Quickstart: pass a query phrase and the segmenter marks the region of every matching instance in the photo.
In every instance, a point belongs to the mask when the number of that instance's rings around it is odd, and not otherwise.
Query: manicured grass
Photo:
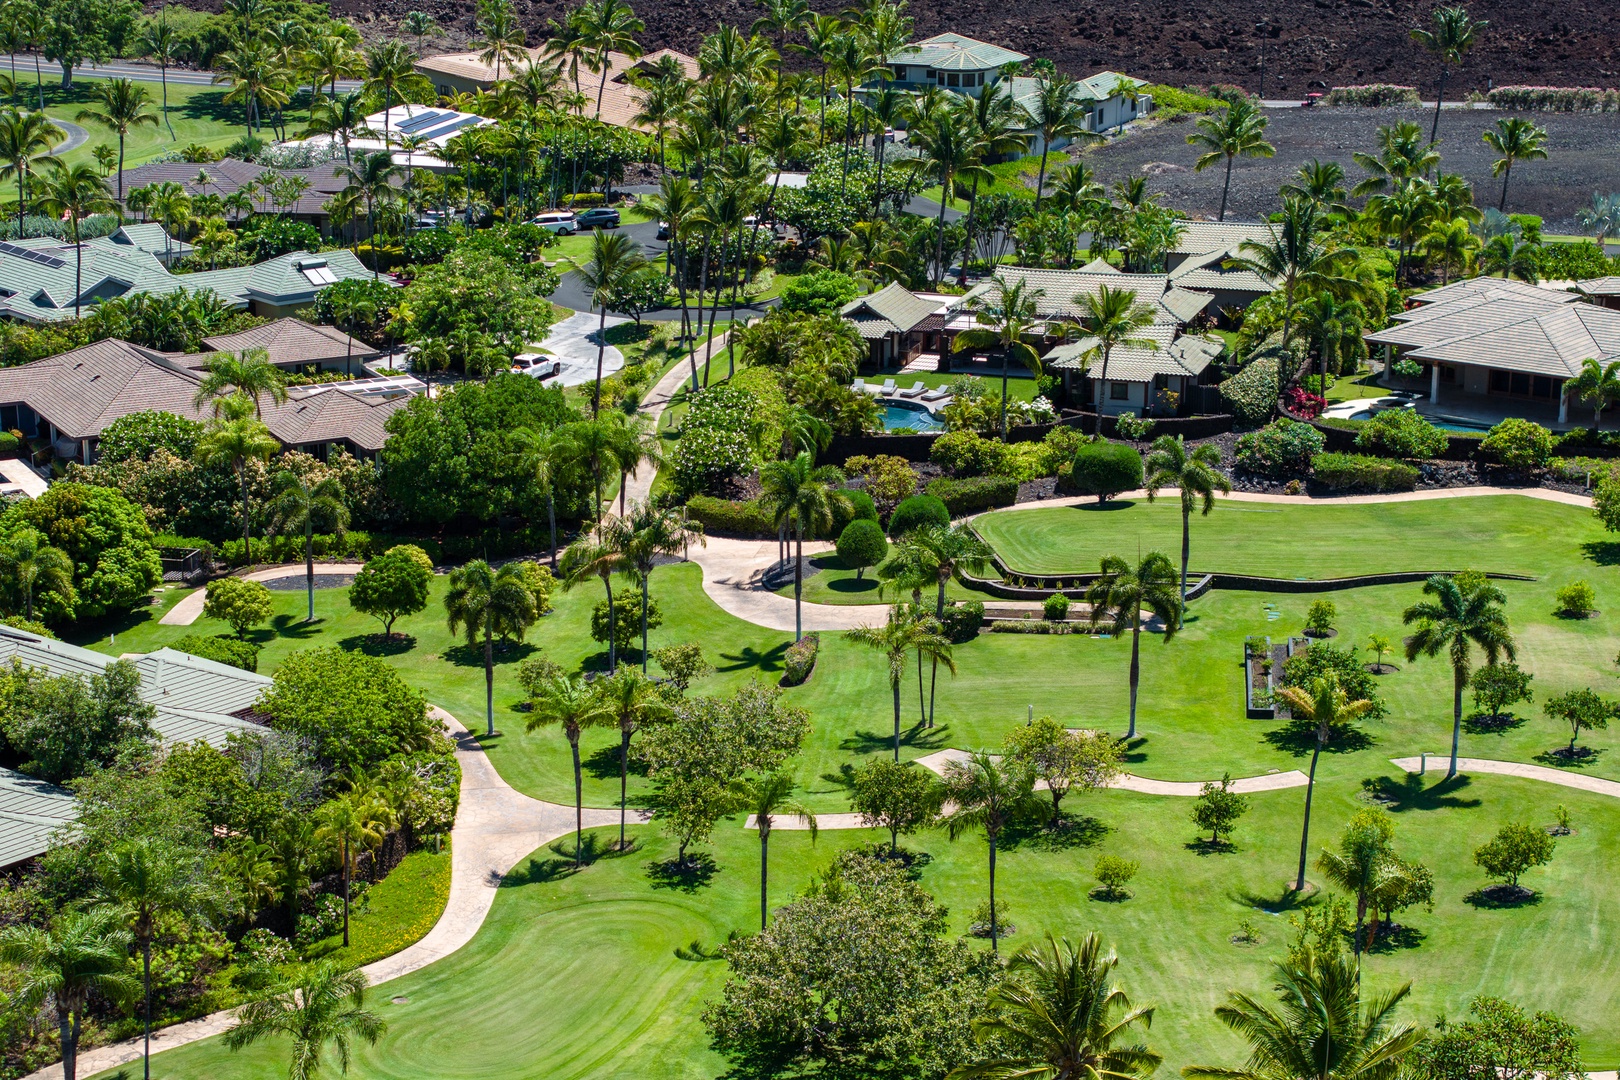
[[[708,1046],[700,1014],[725,980],[725,964],[681,960],[674,949],[696,941],[712,949],[731,931],[753,932],[758,918],[758,843],[735,819],[716,829],[708,879],[676,888],[654,868],[673,855],[673,844],[653,827],[634,828],[641,847],[629,855],[602,858],[576,874],[565,857],[572,838],[540,851],[508,877],[475,941],[439,964],[375,989],[367,1001],[390,1025],[377,1047],[358,1047],[350,1075],[363,1080],[410,1077],[716,1077],[726,1065]],[[1403,912],[1400,936],[1363,959],[1364,990],[1377,994],[1410,979],[1415,989],[1398,1018],[1423,1025],[1461,1013],[1476,994],[1499,994],[1532,1009],[1554,1009],[1581,1028],[1588,1068],[1610,1068],[1620,1048],[1607,1004],[1619,990],[1612,940],[1620,889],[1606,859],[1620,835],[1620,803],[1599,797],[1494,776],[1447,786],[1403,777],[1384,763],[1368,759],[1360,771],[1320,783],[1315,802],[1311,850],[1332,844],[1355,809],[1362,777],[1386,777],[1397,785],[1398,848],[1435,872],[1436,909]],[[1256,795],[1228,853],[1208,853],[1196,843],[1187,800],[1116,792],[1069,798],[1068,807],[1084,823],[1067,846],[1029,833],[1002,846],[997,894],[1016,931],[1003,948],[1036,941],[1047,931],[1075,938],[1095,929],[1123,958],[1117,975],[1135,1002],[1158,1007],[1148,1043],[1165,1056],[1165,1076],[1190,1063],[1238,1066],[1246,1053],[1211,1013],[1230,988],[1266,996],[1270,969],[1291,936],[1284,886],[1297,860],[1302,791]],[[1579,833],[1559,840],[1554,863],[1524,879],[1541,893],[1535,903],[1504,909],[1477,908],[1466,899],[1484,882],[1469,853],[1507,820],[1546,824],[1560,801],[1571,809]],[[962,934],[986,889],[985,844],[974,834],[953,843],[937,830],[912,838],[908,846],[929,856],[920,866],[920,882],[949,906],[949,932]],[[285,1068],[286,1045],[274,1042],[233,1056],[214,1038],[154,1057],[154,1077],[246,1078],[277,1075]],[[814,845],[804,833],[776,832],[771,848],[771,905],[787,903],[839,850],[878,839],[868,831],[823,832]],[[1108,903],[1089,896],[1095,859],[1108,852],[1142,863],[1129,900]],[[1261,943],[1242,947],[1229,940],[1244,920],[1259,928]]]
[[[802,600],[808,603],[845,605],[854,604],[891,604],[908,596],[907,592],[897,590],[892,583],[886,586],[876,578],[875,568],[867,568],[863,575],[847,567],[834,551],[808,558],[817,571],[802,581]],[[947,587],[947,598],[952,600],[987,599],[983,594],[968,590],[953,581]],[[793,597],[793,585],[790,579],[788,584],[777,590],[778,595]],[[938,594],[935,589],[925,591],[925,601],[932,602]]]
[[[875,381],[879,385],[890,377],[895,380],[897,389],[908,389],[920,380],[930,389],[947,386],[952,380],[963,377],[961,372],[903,372],[895,368],[885,368],[866,378],[869,386]],[[1038,388],[1037,381],[1021,369],[1015,369],[1007,383],[1007,400],[1012,401],[1031,401],[1037,396]],[[1000,371],[987,372],[969,372],[971,376],[982,380],[989,389],[999,393],[1001,388]]]
[[[1386,389],[1377,384],[1375,374],[1369,371],[1362,371],[1354,374],[1337,376],[1329,387],[1325,397],[1329,404],[1383,396],[1387,393]]]
[[[996,179],[994,184],[980,186],[980,196],[989,193],[1010,193],[1018,197],[1033,200],[1035,196],[1035,184],[1039,175],[1040,159],[1038,154],[995,164],[988,167]],[[1047,182],[1049,191],[1053,173],[1067,160],[1066,152],[1055,152],[1049,156],[1047,166]],[[936,183],[918,192],[921,197],[937,203],[941,201],[943,187]],[[966,212],[965,198],[957,200],[957,205]]]
[[[351,914],[351,945],[343,949],[341,932],[314,944],[309,951],[310,957],[333,958],[352,966],[362,966],[391,955],[423,938],[440,918],[448,900],[451,877],[451,848],[447,842],[439,853],[424,849],[409,853],[388,876],[368,890],[356,911]]]

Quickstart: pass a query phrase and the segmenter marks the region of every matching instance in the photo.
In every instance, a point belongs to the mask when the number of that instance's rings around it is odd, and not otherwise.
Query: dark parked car
[[[577,219],[580,228],[617,228],[621,222],[620,213],[617,209],[602,207],[585,210],[579,213]]]

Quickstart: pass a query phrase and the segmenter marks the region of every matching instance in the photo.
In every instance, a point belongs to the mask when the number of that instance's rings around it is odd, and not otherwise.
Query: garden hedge
[[[896,508],[888,523],[888,532],[891,537],[897,537],[930,525],[949,526],[951,515],[945,503],[937,496],[930,494],[918,494],[903,500]]]
[[[798,686],[805,682],[813,672],[819,648],[819,634],[811,633],[806,635],[789,647],[784,654],[784,671],[779,684],[786,687]]]
[[[687,501],[686,507],[689,518],[702,524],[706,531],[747,537],[766,538],[776,537],[778,530],[771,514],[759,503],[720,499],[698,494]]]
[[[251,672],[256,672],[260,646],[256,643],[223,636],[211,636],[188,634],[173,642],[170,647],[179,651]]]
[[[958,517],[998,507],[1010,506],[1016,503],[1019,483],[1015,478],[1004,476],[985,476],[959,479],[938,478],[928,484],[925,494],[941,499],[952,517]]]
[[[1119,443],[1096,442],[1081,445],[1076,453],[1069,475],[1069,484],[1081,494],[1096,495],[1100,503],[1118,493],[1139,488],[1143,482],[1143,462],[1141,454],[1132,447]]]
[[[1364,491],[1377,492],[1413,490],[1419,477],[1419,468],[1408,464],[1374,456],[1336,453],[1320,453],[1312,460],[1313,478],[1317,484],[1330,491]]]

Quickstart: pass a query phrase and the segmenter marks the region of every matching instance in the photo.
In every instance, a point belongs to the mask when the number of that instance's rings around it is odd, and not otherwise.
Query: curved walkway
[[[160,625],[190,626],[201,616],[206,600],[206,589],[197,588],[174,605],[159,621]],[[243,579],[258,582],[304,576],[308,569],[303,563],[272,567],[247,574]],[[365,564],[358,562],[318,562],[314,564],[314,574],[343,575],[357,574]]]
[[[75,123],[55,118],[48,118],[52,124],[63,131],[67,136],[65,141],[53,149],[50,153],[57,155],[65,154],[82,146],[89,141],[90,136],[88,131],[83,127]]]
[[[1458,757],[1458,773],[1476,773],[1500,775],[1534,780],[1620,799],[1620,782],[1545,766],[1499,760]],[[1393,764],[1411,773],[1417,773],[1424,765],[1421,757],[1405,757],[1390,760]],[[1428,754],[1427,767],[1429,772],[1443,771],[1449,764],[1449,754]]]
[[[499,775],[474,737],[450,714],[434,706],[431,713],[457,742],[456,758],[461,768],[460,799],[452,834],[451,887],[445,910],[428,934],[413,945],[361,969],[372,986],[412,973],[453,953],[472,940],[490,910],[503,877],[525,857],[574,829],[574,808],[533,799],[512,789]],[[219,1034],[234,1026],[234,1009],[153,1031],[152,1046],[154,1054]],[[139,1037],[80,1053],[78,1074],[85,1076],[140,1060],[143,1042]],[[618,809],[585,808],[584,823],[587,828],[618,824]],[[24,1080],[54,1080],[61,1075],[60,1063],[33,1073]]]
[[[1218,501],[1282,504],[1305,506],[1362,505],[1427,501],[1496,495],[1516,495],[1590,509],[1592,497],[1544,488],[1507,488],[1488,486],[1465,487],[1367,495],[1335,496],[1295,496],[1237,491],[1215,495]],[[986,514],[1071,506],[1095,502],[1095,496],[1067,496],[1021,503],[972,515],[969,520]],[[1147,492],[1142,488],[1115,496],[1115,500],[1146,498]],[[1178,488],[1168,487],[1160,490],[1157,498],[1165,498],[1179,494]]]

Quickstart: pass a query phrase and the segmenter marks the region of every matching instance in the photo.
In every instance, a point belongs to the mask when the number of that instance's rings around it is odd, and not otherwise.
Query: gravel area
[[[276,578],[262,582],[269,589],[275,591],[304,591],[308,585],[308,579],[306,575],[301,574],[296,576]],[[353,583],[355,575],[337,574],[315,574],[314,579],[314,587],[318,589],[340,588],[347,587]]]

